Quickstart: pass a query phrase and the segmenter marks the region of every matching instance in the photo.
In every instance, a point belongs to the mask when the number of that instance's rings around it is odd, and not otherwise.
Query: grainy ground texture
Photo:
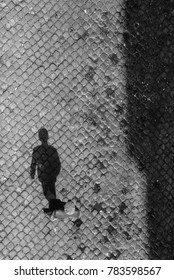
[[[174,9],[172,1],[167,6],[165,1],[117,0],[52,0],[48,1],[23,0],[0,0],[0,126],[1,130],[0,169],[0,259],[152,259],[169,259],[174,257],[173,238],[174,234],[173,197],[173,121],[173,61],[173,39]],[[50,218],[43,214],[42,209],[47,203],[43,195],[41,185],[37,178],[32,182],[29,172],[33,147],[39,144],[38,130],[44,126],[49,132],[49,143],[57,149],[60,157],[62,168],[56,183],[57,197],[65,201],[72,200],[80,210],[80,217],[63,219]]]

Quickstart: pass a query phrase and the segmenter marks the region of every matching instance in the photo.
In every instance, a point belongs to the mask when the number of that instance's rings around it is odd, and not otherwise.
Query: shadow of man
[[[52,146],[48,144],[48,138],[49,140],[48,132],[45,128],[41,128],[38,133],[41,144],[33,149],[32,159],[31,163],[30,172],[31,179],[34,179],[36,171],[36,167],[37,169],[38,178],[42,185],[44,197],[48,200],[49,204],[49,208],[45,208],[43,209],[45,213],[50,212],[52,207],[53,208],[52,204],[56,201],[59,201],[59,205],[57,207],[61,209],[62,208],[63,208],[65,203],[61,202],[60,200],[56,200],[56,192],[55,183],[58,175],[59,175],[61,167],[61,163],[56,149]]]

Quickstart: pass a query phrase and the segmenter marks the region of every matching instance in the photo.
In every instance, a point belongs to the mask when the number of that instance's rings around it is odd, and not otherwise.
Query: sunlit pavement
[[[5,1],[0,3],[0,107],[1,115],[0,126],[1,130],[0,169],[1,192],[0,197],[0,259],[147,259],[149,250],[146,217],[146,175],[138,170],[136,163],[128,155],[126,145],[126,110],[127,106],[125,58],[123,39],[122,35],[124,31],[124,1],[107,0],[95,1],[73,0],[27,1]],[[56,184],[57,197],[65,201],[71,199],[80,210],[80,217],[63,219],[50,218],[43,214],[42,209],[47,203],[43,195],[41,186],[37,178],[33,182],[30,178],[29,173],[33,146],[39,144],[37,131],[44,126],[49,132],[49,143],[57,149],[62,163],[62,168]]]

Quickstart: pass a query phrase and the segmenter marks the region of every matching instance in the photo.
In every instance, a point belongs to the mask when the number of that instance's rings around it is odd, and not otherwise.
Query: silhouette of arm
[[[34,179],[36,170],[37,160],[37,153],[36,148],[34,148],[32,156],[32,159],[30,169],[30,175],[32,179]]]

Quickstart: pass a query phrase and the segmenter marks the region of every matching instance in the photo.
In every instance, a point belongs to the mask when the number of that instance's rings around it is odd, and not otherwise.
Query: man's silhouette
[[[33,151],[32,158],[30,173],[31,178],[34,179],[37,166],[37,170],[38,178],[42,185],[44,195],[47,200],[48,200],[49,204],[49,209],[44,209],[44,212],[50,211],[54,210],[55,206],[54,204],[56,200],[56,194],[55,185],[56,179],[60,171],[61,167],[61,165],[59,157],[56,149],[52,146],[48,144],[48,132],[45,128],[41,128],[39,131],[39,140],[41,141],[41,145],[35,147]],[[65,203],[59,201],[59,205],[58,205],[60,209],[63,208]]]

